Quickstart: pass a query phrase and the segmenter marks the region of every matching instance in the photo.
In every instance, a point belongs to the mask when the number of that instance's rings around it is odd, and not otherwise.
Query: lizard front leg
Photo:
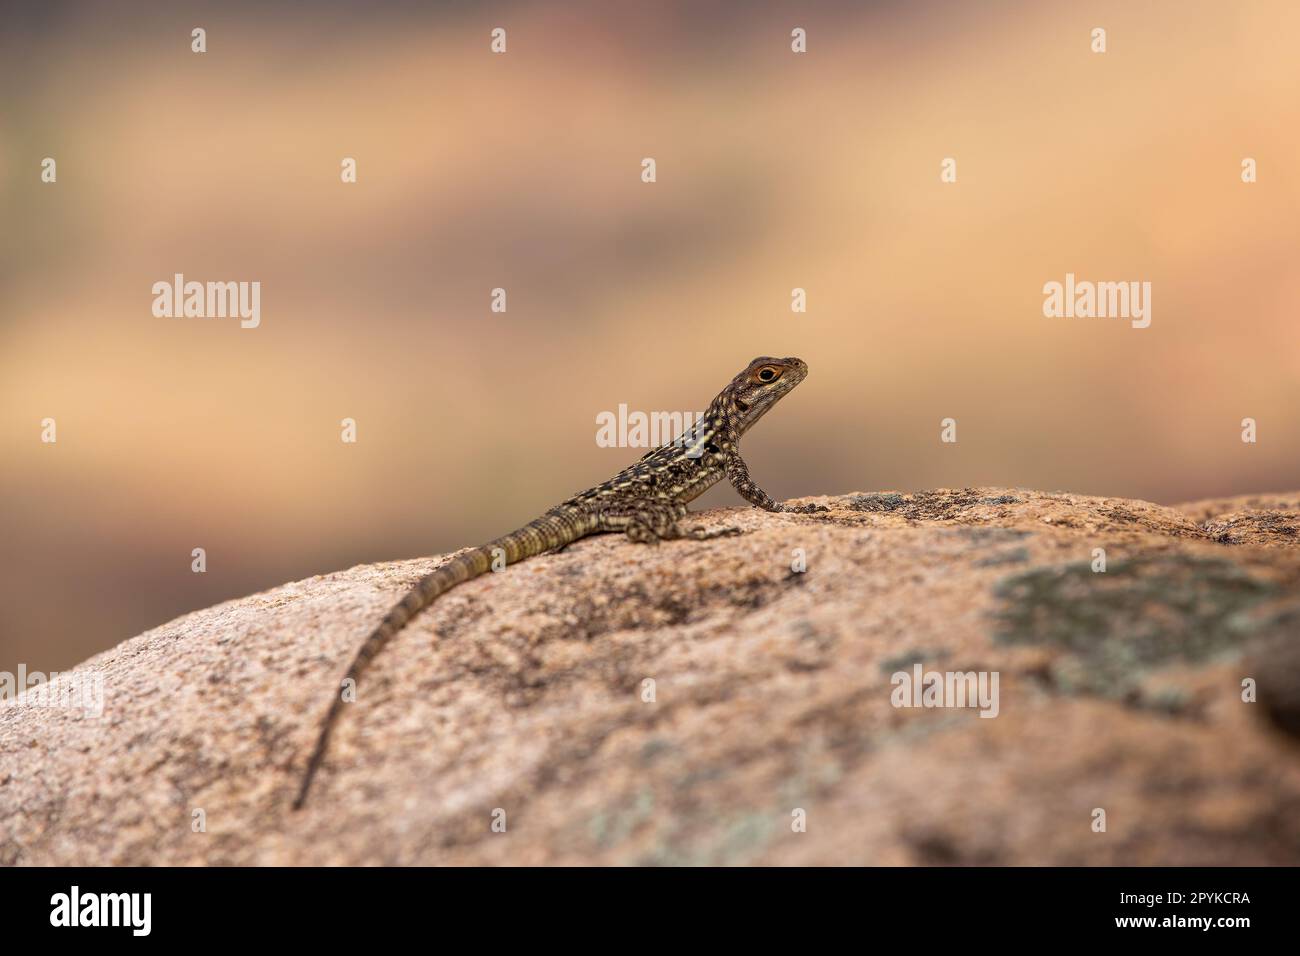
[[[746,464],[739,454],[733,451],[726,459],[726,472],[728,479],[737,492],[753,505],[770,512],[811,513],[829,510],[823,506],[807,505],[789,507],[777,502],[751,479]]]

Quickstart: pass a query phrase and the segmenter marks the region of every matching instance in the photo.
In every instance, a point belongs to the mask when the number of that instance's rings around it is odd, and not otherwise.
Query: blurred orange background
[[[597,448],[595,416],[604,409],[699,410],[754,355],[800,355],[811,377],[745,440],[753,476],[775,497],[996,484],[1170,501],[1300,487],[1299,233],[1300,229],[1300,4],[1150,3],[499,4],[73,5],[6,10],[0,46],[0,495],[0,669],[60,669],[188,610],[352,564],[442,552],[497,536],[638,458],[640,450]],[[1082,279],[1151,281],[1153,323],[1043,317],[1043,285],[1070,272]],[[262,282],[261,323],[153,317],[151,284],[181,272],[187,279]],[[942,418],[958,420],[958,444],[939,442]],[[1244,416],[1259,421],[1258,444],[1239,440]],[[696,506],[738,504],[724,485]],[[790,52],[791,28],[807,29],[808,53]],[[340,182],[342,158],[357,158],[358,183]],[[507,28],[507,54],[488,51],[495,26]],[[1089,32],[1105,27],[1109,52],[1091,53]],[[1241,183],[1242,158],[1258,160],[1259,182]],[[508,312],[489,311],[492,288],[507,289]],[[358,421],[358,443],[339,440],[344,417]],[[39,180],[44,157],[57,159],[57,184]],[[957,183],[939,181],[944,157],[957,159]],[[808,312],[791,312],[792,288],[807,289]],[[207,30],[207,53],[190,52],[193,27]],[[57,420],[57,444],[40,442],[43,418]],[[642,157],[656,159],[658,182],[641,182]],[[207,573],[190,571],[194,547],[207,549]]]

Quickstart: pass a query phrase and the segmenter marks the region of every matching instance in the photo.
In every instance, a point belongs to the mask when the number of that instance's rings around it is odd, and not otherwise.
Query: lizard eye
[[[769,366],[761,369],[758,373],[758,379],[763,382],[770,382],[775,380],[779,375],[778,370]]]

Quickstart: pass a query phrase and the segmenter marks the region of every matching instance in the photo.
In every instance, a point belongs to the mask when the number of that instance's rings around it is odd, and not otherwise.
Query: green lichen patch
[[[1036,569],[1004,579],[996,586],[995,641],[1005,644],[1052,645],[1069,653],[1051,667],[1050,680],[1061,691],[1091,693],[1114,698],[1132,697],[1148,673],[1164,666],[1239,656],[1243,644],[1269,626],[1267,618],[1250,614],[1253,608],[1279,595],[1279,585],[1254,576],[1230,560],[1164,553],[1113,563],[1106,572],[1093,572],[1090,562]]]
[[[911,668],[914,664],[940,660],[948,656],[948,651],[943,648],[928,649],[918,647],[904,650],[898,654],[880,662],[880,669],[882,673],[888,675]]]
[[[1028,562],[1030,558],[1030,553],[1027,548],[1020,547],[996,552],[979,559],[975,563],[975,567],[994,567],[1015,564],[1022,564]]]

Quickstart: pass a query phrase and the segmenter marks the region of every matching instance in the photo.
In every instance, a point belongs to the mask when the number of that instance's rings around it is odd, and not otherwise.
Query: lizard
[[[712,400],[703,416],[682,435],[654,449],[607,481],[570,497],[521,528],[478,547],[460,553],[415,583],[363,642],[349,666],[341,686],[355,685],[365,669],[402,628],[418,613],[450,589],[486,573],[500,557],[507,564],[562,549],[585,536],[622,531],[633,542],[656,544],[662,540],[685,538],[699,540],[737,533],[735,528],[709,532],[699,529],[681,529],[678,524],[688,513],[687,504],[724,478],[750,503],[769,512],[811,513],[828,509],[814,505],[790,507],[776,501],[752,480],[738,449],[741,437],[779,401],[806,377],[809,366],[799,358],[756,357]],[[338,693],[326,713],[292,807],[301,809],[327,752],[330,735],[342,713],[345,697]]]

